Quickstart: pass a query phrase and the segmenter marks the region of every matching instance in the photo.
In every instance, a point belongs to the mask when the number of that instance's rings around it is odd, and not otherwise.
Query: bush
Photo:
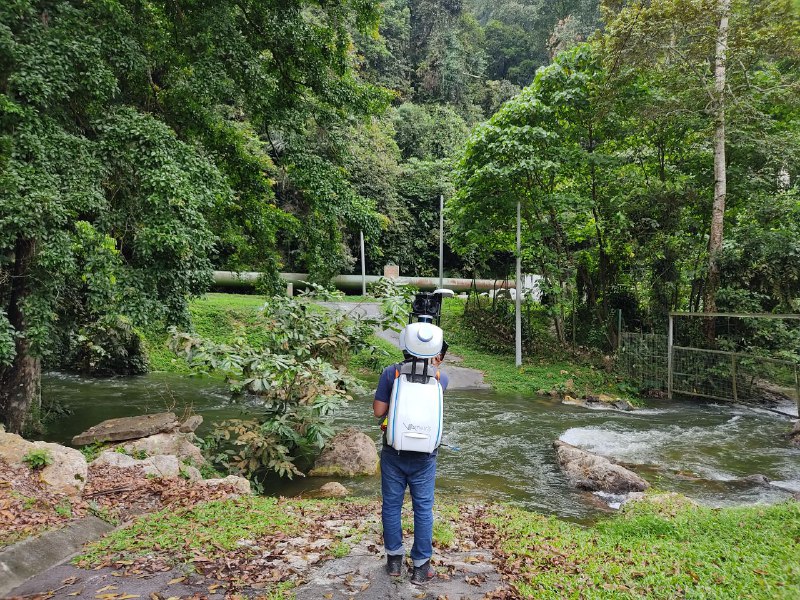
[[[53,460],[52,456],[49,450],[40,448],[30,450],[21,460],[31,469],[36,470],[42,469],[48,465],[52,464]]]
[[[260,413],[254,420],[231,420],[218,425],[206,441],[206,451],[214,463],[227,470],[242,473],[252,478],[258,471],[266,469],[288,477],[302,474],[295,462],[314,455],[333,434],[329,416],[350,399],[349,391],[358,388],[358,383],[337,367],[346,363],[352,353],[369,348],[373,327],[383,321],[349,316],[336,311],[320,310],[310,306],[305,299],[276,296],[267,302],[256,320],[262,331],[257,345],[240,338],[229,344],[216,343],[192,334],[172,330],[170,348],[183,357],[194,371],[222,373],[234,394],[251,394]]]
[[[60,366],[66,370],[78,372],[85,375],[130,375],[146,373],[149,368],[145,349],[141,335],[131,325],[129,320],[120,316],[112,315],[101,320],[83,325],[68,339]]]

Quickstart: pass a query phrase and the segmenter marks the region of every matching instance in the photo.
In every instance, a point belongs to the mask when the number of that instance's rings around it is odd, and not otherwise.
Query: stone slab
[[[26,539],[0,551],[0,597],[6,597],[10,592],[30,578],[50,569],[68,559],[80,550],[84,544],[97,538],[113,529],[112,525],[94,516],[90,515],[78,520],[63,528],[46,532],[37,537]]]
[[[110,442],[137,439],[172,430],[179,425],[175,414],[170,412],[152,414],[106,420],[73,437],[72,444],[78,446],[98,442]]]
[[[369,551],[370,541],[363,541],[353,548],[349,556],[325,562],[307,577],[307,582],[294,590],[296,600],[406,600],[421,599],[481,600],[495,590],[507,589],[505,582],[493,566],[491,552],[480,550],[440,554],[435,550],[432,562],[439,575],[422,588],[410,584],[410,564],[406,564],[401,577],[389,577],[385,571],[386,556],[381,552],[376,554]]]

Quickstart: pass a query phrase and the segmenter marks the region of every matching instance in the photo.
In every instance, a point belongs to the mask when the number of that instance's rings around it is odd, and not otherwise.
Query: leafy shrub
[[[53,462],[53,457],[49,450],[42,448],[35,448],[26,453],[22,460],[30,469],[35,470],[42,469]]]
[[[409,303],[417,291],[417,288],[408,284],[401,283],[395,278],[380,277],[378,280],[368,285],[368,293],[372,296],[379,299],[384,298],[400,297]]]
[[[131,325],[129,320],[116,314],[82,326],[69,338],[61,366],[66,369],[89,375],[129,375],[146,373],[148,369],[148,363],[141,335]]]
[[[472,340],[479,348],[500,354],[509,354],[514,351],[515,337],[515,302],[508,298],[491,299],[479,296],[465,305],[463,316],[463,327],[470,331]],[[549,317],[546,313],[546,309],[531,301],[526,301],[522,307],[522,335],[523,351],[529,355],[542,355],[552,352],[556,344],[554,337],[549,328]]]
[[[344,293],[332,287],[326,287],[317,283],[305,281],[299,282],[307,288],[300,291],[298,295],[302,298],[307,299],[311,299],[324,302],[331,301],[337,301],[344,298]]]
[[[308,305],[307,297],[295,298],[276,296],[267,301],[257,320],[263,331],[257,346],[240,338],[229,344],[215,343],[192,334],[171,330],[170,348],[183,357],[194,371],[203,373],[218,372],[224,376],[234,394],[250,394],[256,401],[257,419],[227,421],[218,425],[206,441],[206,452],[211,460],[224,469],[242,473],[252,478],[257,472],[264,469],[289,477],[302,474],[295,461],[312,457],[334,433],[329,421],[331,414],[350,400],[349,391],[358,387],[356,381],[334,365],[345,364],[351,353],[372,347],[369,340],[374,326],[382,324],[381,320],[359,318],[334,311],[319,310]]]

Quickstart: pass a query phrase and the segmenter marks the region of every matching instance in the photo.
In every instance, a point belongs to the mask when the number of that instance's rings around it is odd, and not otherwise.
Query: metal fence
[[[620,336],[617,357],[617,365],[629,378],[637,383],[641,389],[666,391],[668,382],[668,339],[665,334],[661,334],[621,331]]]
[[[670,398],[677,394],[736,402],[745,402],[768,399],[795,398],[800,414],[800,364],[797,358],[800,348],[800,315],[743,314],[725,313],[692,313],[674,312],[669,315],[667,335],[622,331],[618,353],[618,367],[642,388],[665,391]],[[717,348],[704,347],[703,328],[709,319],[716,319],[715,327],[718,334]],[[771,351],[772,356],[765,356],[764,337],[780,349]],[[789,358],[776,358],[782,354]]]

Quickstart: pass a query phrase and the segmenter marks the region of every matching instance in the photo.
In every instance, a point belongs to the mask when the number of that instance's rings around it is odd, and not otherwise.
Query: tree
[[[763,85],[769,85],[775,101],[786,99],[791,90],[798,91],[796,68],[800,53],[797,42],[800,20],[789,0],[773,0],[757,3],[734,0],[706,0],[699,2],[676,0],[661,0],[647,3],[639,2],[628,3],[616,13],[617,3],[606,3],[607,32],[604,37],[610,69],[621,74],[631,67],[662,86],[666,94],[682,98],[682,111],[696,111],[706,116],[705,128],[713,142],[713,189],[708,221],[707,268],[703,292],[705,312],[714,312],[720,280],[718,257],[723,246],[724,216],[730,205],[728,196],[726,151],[731,133],[748,127],[748,122],[768,123],[774,119],[760,111],[765,107],[756,98],[765,92]]]
[[[458,190],[448,209],[459,251],[464,252],[509,250],[513,247],[516,206],[519,201],[526,229],[523,245],[524,262],[543,277],[543,290],[548,298],[556,333],[561,342],[565,342],[564,315],[572,296],[576,265],[575,230],[584,230],[592,224],[597,233],[595,246],[603,257],[605,241],[600,232],[594,165],[598,159],[597,139],[593,136],[592,119],[598,108],[603,76],[591,47],[585,45],[559,55],[553,65],[539,70],[533,84],[507,103],[486,123],[476,128],[470,138],[456,175]],[[580,171],[589,174],[588,186],[581,182]]]
[[[324,252],[344,257],[343,244],[335,244],[342,225],[378,220],[369,202],[357,196],[329,159],[302,152],[317,123],[330,124],[385,107],[385,94],[356,80],[350,68],[349,27],[365,30],[375,25],[375,6],[349,2],[332,5],[300,0],[276,4],[251,1],[201,2],[179,5],[154,0],[143,3],[118,0],[105,3],[21,1],[0,6],[0,259],[0,293],[5,309],[0,313],[1,417],[11,431],[21,431],[37,402],[41,360],[51,355],[56,344],[88,323],[120,317],[138,326],[157,319],[170,323],[187,323],[187,297],[207,289],[217,233],[225,259],[236,265],[265,259],[277,271],[276,245],[281,228],[309,215],[320,224],[309,244],[309,261]],[[295,182],[290,198],[274,193],[281,173]],[[330,181],[328,188],[320,186],[316,174]]]

